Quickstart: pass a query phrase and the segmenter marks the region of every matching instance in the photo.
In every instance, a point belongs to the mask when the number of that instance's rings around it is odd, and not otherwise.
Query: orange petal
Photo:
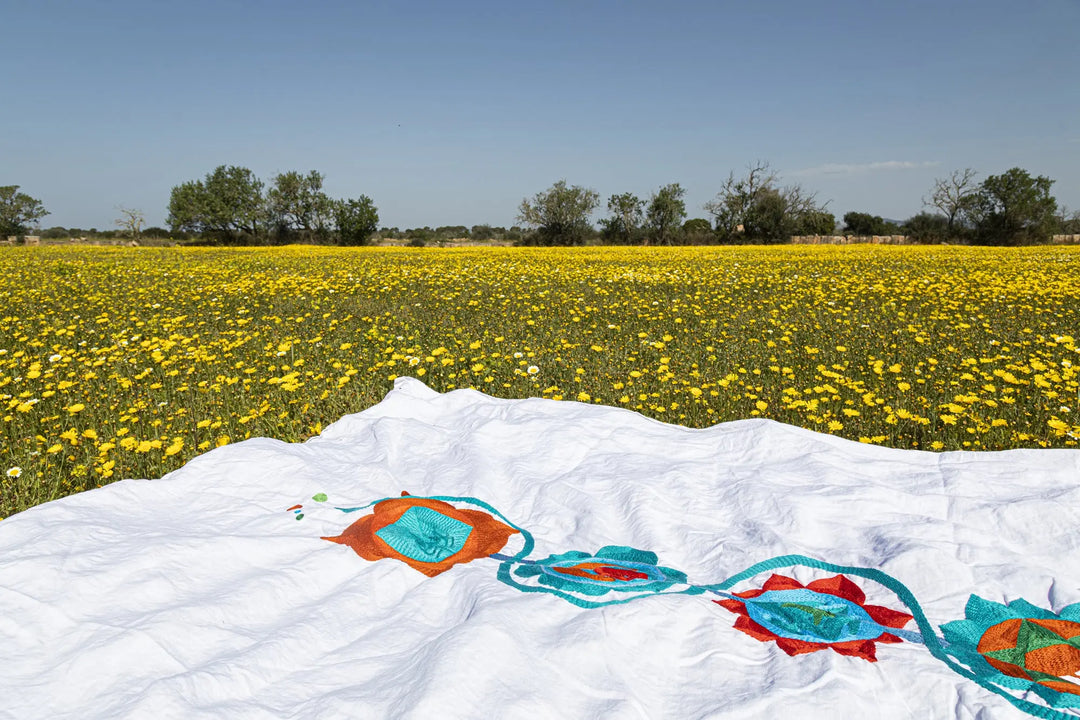
[[[454,565],[467,562],[499,551],[504,547],[510,536],[519,532],[484,512],[471,509],[460,509],[442,501],[407,496],[381,501],[372,508],[372,514],[361,518],[346,529],[340,536],[322,538],[330,541],[347,545],[363,558],[372,561],[387,558],[396,559],[425,574],[432,577],[446,571]],[[469,525],[472,529],[462,548],[456,553],[439,562],[424,562],[412,559],[398,552],[375,533],[396,521],[412,507],[425,507]]]
[[[1022,622],[1019,618],[1010,618],[988,628],[982,635],[977,646],[977,652],[984,653],[1015,647]]]
[[[1074,676],[1080,669],[1080,649],[1063,643],[1032,650],[1026,653],[1024,666],[1029,670],[1059,676]]]

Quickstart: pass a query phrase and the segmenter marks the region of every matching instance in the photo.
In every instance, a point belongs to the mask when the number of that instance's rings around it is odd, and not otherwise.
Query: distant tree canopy
[[[1000,175],[990,176],[984,180],[967,205],[964,211],[974,233],[974,243],[990,245],[1019,245],[1048,242],[1059,223],[1057,217],[1057,201],[1049,192],[1054,181],[1044,176],[1033,177],[1025,170],[1015,167]]]
[[[203,235],[211,235],[223,240],[237,241],[245,237],[254,238],[261,234],[262,227],[261,222],[265,216],[264,201],[262,193],[263,183],[247,168],[221,165],[208,174],[204,180],[191,181],[173,188],[170,199],[168,222],[170,227]]]
[[[456,225],[452,226],[440,226],[435,229],[435,235],[437,239],[446,240],[466,238],[470,238],[470,229],[463,225]]]
[[[474,240],[483,241],[490,240],[505,234],[505,228],[496,228],[486,224],[481,225],[474,225],[470,230],[468,236]]]
[[[271,227],[278,242],[288,242],[295,238],[309,240],[324,239],[333,225],[334,219],[334,201],[322,191],[324,176],[313,169],[306,176],[293,170],[274,177],[266,198]]]
[[[886,221],[882,217],[860,212],[850,211],[843,216],[844,225],[844,233],[860,236],[889,235],[900,233],[900,228],[893,223]]]
[[[686,215],[685,203],[683,199],[686,191],[677,183],[663,186],[651,196],[646,212],[646,224],[647,237],[656,245],[672,245],[676,240]]]
[[[609,196],[607,207],[610,217],[601,219],[601,236],[604,242],[611,244],[627,245],[639,243],[644,216],[643,212],[644,202],[631,192]]]
[[[598,207],[599,197],[597,191],[578,186],[567,186],[566,180],[560,180],[547,190],[536,194],[532,199],[523,199],[519,208],[518,220],[536,229],[536,233],[525,239],[527,243],[547,246],[558,245],[582,245],[593,230],[588,216]]]
[[[954,237],[954,230],[950,226],[948,218],[943,215],[923,212],[911,217],[902,224],[901,230],[911,241],[919,243],[938,243]]]
[[[715,234],[713,231],[712,224],[708,219],[702,218],[693,218],[686,221],[682,226],[682,230],[684,241],[688,244],[700,245],[715,242]]]
[[[714,199],[703,206],[714,217],[718,239],[722,242],[752,242],[773,243],[788,242],[793,235],[802,234],[809,228],[823,227],[830,214],[817,204],[815,194],[806,192],[798,184],[782,187],[778,187],[778,176],[770,170],[768,163],[759,162],[749,167],[745,177],[736,178],[732,172]]]
[[[269,190],[264,194],[265,185],[247,168],[223,165],[216,168],[203,179],[186,182],[172,188],[168,209],[168,223],[173,232],[187,232],[229,243],[283,243],[297,240],[314,241],[334,241],[346,245],[364,244],[377,229],[378,213],[370,198],[362,195],[357,199],[333,200],[322,191],[324,175],[313,170],[306,174],[295,171],[280,173],[273,178]]]
[[[368,197],[361,194],[360,198],[335,201],[333,205],[333,214],[337,229],[338,240],[341,245],[352,246],[364,245],[375,232],[378,225],[378,213],[373,201]]]
[[[796,229],[795,235],[832,235],[836,230],[836,219],[833,214],[822,209],[817,210],[811,210],[804,213],[799,217],[795,225]]]
[[[58,239],[71,237],[74,235],[69,230],[61,226],[55,226],[42,230],[40,233],[40,237],[44,239]]]
[[[0,186],[0,236],[24,235],[42,218],[49,214],[45,209],[41,201],[26,194],[18,192],[19,185]]]

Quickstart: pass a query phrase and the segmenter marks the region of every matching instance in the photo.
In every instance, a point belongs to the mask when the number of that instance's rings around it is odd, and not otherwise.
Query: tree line
[[[377,229],[378,213],[373,201],[365,195],[352,199],[332,199],[323,190],[324,175],[314,170],[306,174],[295,171],[276,174],[267,186],[248,168],[220,165],[200,180],[188,181],[172,188],[168,208],[169,228],[232,244],[283,244],[297,242],[331,242],[343,245],[363,245]]]
[[[599,232],[592,227],[588,218],[599,206],[599,194],[593,190],[560,182],[520,203],[518,219],[534,231],[525,237],[525,245],[579,245],[594,239],[611,244],[768,244],[789,242],[793,235],[831,235],[839,231],[851,235],[907,235],[912,241],[927,243],[953,242],[990,245],[1023,245],[1049,242],[1053,233],[1080,234],[1080,212],[1068,213],[1049,192],[1054,181],[1016,167],[977,183],[974,169],[958,170],[936,181],[922,204],[929,209],[899,223],[869,213],[854,211],[844,214],[842,227],[814,194],[795,184],[782,186],[767,162],[751,165],[741,178],[731,173],[715,197],[702,207],[713,219],[698,218],[686,220],[685,192],[679,184],[664,185],[646,200],[631,193],[612,194],[607,201],[608,217],[601,219]]]
[[[304,242],[364,245],[374,237],[408,241],[415,246],[462,238],[480,241],[501,240],[520,245],[570,245],[593,244],[638,245],[782,243],[797,235],[905,235],[917,243],[951,242],[996,245],[1022,245],[1048,242],[1054,233],[1080,234],[1080,212],[1069,213],[1050,193],[1054,181],[1016,167],[976,182],[977,173],[969,167],[936,180],[922,203],[925,210],[903,221],[891,221],[867,212],[847,212],[840,223],[815,196],[797,184],[783,185],[768,163],[757,162],[739,177],[732,171],[715,196],[701,208],[712,218],[687,218],[684,189],[677,183],[664,185],[644,199],[630,192],[611,194],[606,203],[607,215],[595,227],[590,219],[601,203],[597,191],[560,181],[520,203],[515,227],[507,228],[488,225],[378,229],[378,212],[371,198],[332,199],[323,190],[324,177],[319,171],[278,173],[266,184],[247,168],[221,165],[201,179],[182,183],[171,190],[168,208],[168,228],[145,228],[142,212],[120,206],[119,231],[53,227],[40,233],[45,237],[167,237],[230,244],[278,244]],[[0,236],[25,235],[48,213],[42,203],[13,186],[0,186]]]

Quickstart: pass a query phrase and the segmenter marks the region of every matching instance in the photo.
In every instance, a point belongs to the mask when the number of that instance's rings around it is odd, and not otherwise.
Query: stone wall
[[[1070,235],[1056,235],[1052,236],[1052,243],[1059,244],[1080,244],[1080,234],[1072,234]]]

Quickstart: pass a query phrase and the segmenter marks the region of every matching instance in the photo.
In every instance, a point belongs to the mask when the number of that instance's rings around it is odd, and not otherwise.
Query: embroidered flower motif
[[[442,501],[409,496],[403,493],[403,497],[384,500],[374,505],[372,513],[359,519],[338,536],[322,538],[349,546],[364,559],[372,561],[388,558],[394,558],[427,575],[433,577],[459,564],[490,555],[502,549],[511,535],[519,532],[484,512],[472,509],[461,509]]]
[[[522,564],[513,571],[520,578],[534,578],[542,585],[566,591],[592,596],[603,595],[611,591],[647,593],[661,592],[676,584],[684,584],[688,581],[685,573],[657,565],[658,557],[655,553],[624,546],[605,546],[594,554],[578,551],[572,551],[550,556],[535,563]]]
[[[871,662],[876,662],[876,643],[898,643],[902,640],[887,630],[901,628],[912,619],[911,615],[881,606],[865,604],[865,594],[856,584],[843,575],[817,580],[805,585],[792,578],[774,574],[758,589],[735,594],[737,598],[713,601],[740,615],[735,624],[736,628],[762,642],[775,641],[778,647],[791,656],[830,648],[839,654],[860,657]]]
[[[1080,707],[1080,603],[1067,606],[1057,613],[1040,608],[1022,599],[1003,605],[971,595],[965,609],[965,619],[947,623],[941,626],[949,654],[966,664],[977,677],[1011,689],[1034,692],[1052,707]]]

